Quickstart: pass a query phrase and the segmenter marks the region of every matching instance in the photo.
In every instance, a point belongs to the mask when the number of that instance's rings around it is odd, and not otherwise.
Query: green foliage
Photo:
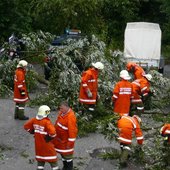
[[[91,120],[89,119],[93,116],[91,115],[90,114],[85,116],[77,115],[78,126],[79,132],[78,134],[80,137],[88,135],[88,133],[94,133],[96,130],[97,122],[93,120]]]
[[[0,4],[1,11],[0,15],[1,21],[0,29],[1,33],[0,42],[2,42],[8,38],[12,33],[20,34],[39,30],[48,31],[54,34],[60,35],[64,30],[66,28],[76,28],[81,29],[83,33],[87,35],[91,35],[93,34],[97,35],[101,38],[113,49],[123,49],[123,39],[124,31],[127,22],[142,21],[151,22],[155,22],[160,24],[163,31],[163,44],[168,45],[169,43],[169,25],[170,17],[169,13],[170,9],[170,5],[168,0],[143,1],[117,0],[50,0],[39,1],[29,0],[10,0],[8,1],[1,1]]]
[[[14,85],[13,83],[14,81],[14,75],[16,67],[17,60],[16,62],[16,60],[14,61],[9,60],[6,62],[1,62],[0,67],[0,75],[1,85],[5,85],[6,86],[2,86],[0,87],[3,92],[2,88],[5,88],[3,87],[7,88],[8,86],[9,90],[12,90]]]
[[[113,140],[117,140],[118,135],[117,122],[117,117],[114,116],[113,112],[110,111],[110,114],[108,114],[104,116],[100,119],[97,120],[97,128],[99,132],[105,135],[105,138],[111,141]]]
[[[99,82],[99,89],[101,89],[101,95],[101,99],[103,103],[107,103],[108,98],[103,96],[104,95],[109,97],[111,93],[114,80],[113,80],[116,76],[113,71],[112,69],[112,65],[107,59],[104,55],[104,54],[106,47],[104,43],[100,41],[94,36],[93,35],[90,41],[86,38],[78,40],[80,41],[75,41],[69,42],[68,46],[63,46],[63,48],[53,47],[52,48],[53,52],[51,55],[52,60],[53,58],[54,67],[52,71],[52,75],[50,79],[49,93],[55,95],[55,97],[58,101],[59,102],[62,100],[68,100],[72,106],[76,106],[78,97],[81,73],[84,70],[90,66],[92,62],[100,61],[104,63],[105,67],[104,71],[101,72]],[[112,61],[113,63],[115,59],[113,57]],[[103,91],[106,93],[102,93]]]
[[[151,71],[150,72],[150,73],[152,76],[153,77],[151,83],[151,91],[155,91],[152,97],[151,98],[151,108],[157,108],[161,110],[161,109],[170,104],[170,99],[169,101],[170,93],[170,81],[169,79],[162,76],[163,75],[154,70],[153,70]]]
[[[143,147],[145,154],[145,169],[150,170],[155,170],[155,169],[159,170],[164,169],[168,169],[169,167],[169,146],[164,146],[163,142],[163,138],[161,136],[155,135],[155,136],[152,142],[154,141],[155,142],[151,145],[145,145],[144,149]]]
[[[26,158],[30,157],[29,156],[29,154],[25,151],[23,151],[20,153],[21,157]]]
[[[31,100],[29,103],[30,106],[34,106],[47,105],[52,109],[56,109],[54,108],[58,105],[55,104],[55,98],[53,98],[54,96],[48,94],[48,91],[44,92],[42,93],[44,94],[41,94],[37,95],[37,97]]]
[[[5,97],[9,96],[13,93],[12,90],[9,89],[9,87],[3,84],[1,84],[0,87],[0,95],[2,98]]]
[[[31,16],[28,9],[29,9],[29,2],[30,4],[31,0],[24,0],[26,1],[20,0],[9,0],[7,1],[1,1],[0,4],[0,10],[1,8],[0,17],[1,18],[0,21],[1,21],[0,28],[1,34],[0,39],[0,43],[1,43],[9,37],[13,32],[18,34],[22,32],[32,31],[31,30]]]
[[[102,23],[99,16],[96,15],[99,10],[100,1],[94,0],[93,1],[89,0],[66,0],[68,1],[62,0],[46,0],[44,1],[32,1],[31,6],[31,10],[34,18],[36,22],[35,28],[38,29],[44,28],[44,30],[49,31],[53,33],[56,33],[61,34],[64,30],[66,28],[78,28],[82,30],[85,34],[95,31],[96,27],[96,26],[99,22]]]
[[[22,38],[21,39],[24,43],[26,47],[24,54],[24,59],[25,59],[30,63],[43,63],[45,58],[47,54],[46,55],[48,48],[48,44],[54,39],[54,35],[51,34],[47,32],[43,32],[40,30],[41,31],[26,33],[28,34],[22,34]]]
[[[160,122],[169,123],[170,121],[170,115],[169,114],[165,116],[166,115],[163,116],[162,114],[158,113],[159,114],[154,114],[153,117],[154,120],[158,122]]]
[[[37,79],[37,74],[35,73],[36,72],[30,69],[28,69],[26,77],[26,80],[27,88],[29,92],[34,91],[36,90],[34,89],[36,89],[38,84]]]
[[[124,31],[127,22],[132,21],[136,18],[136,12],[138,12],[138,7],[139,3],[138,1],[134,1],[124,0],[125,1],[117,0],[104,0],[102,6],[101,5],[102,11],[101,9],[102,14],[101,14],[104,19],[105,24],[107,28],[106,36],[107,38],[107,44],[113,44],[113,48],[116,49],[123,49],[119,47],[123,47],[123,39]]]
[[[104,154],[102,154],[99,156],[105,160],[112,159],[119,159],[120,155],[120,151],[119,153],[118,150],[114,150],[113,152],[108,152]]]

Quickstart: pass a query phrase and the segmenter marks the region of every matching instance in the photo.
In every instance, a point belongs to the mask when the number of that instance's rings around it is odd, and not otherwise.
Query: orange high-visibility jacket
[[[122,116],[118,121],[119,136],[118,138],[120,143],[129,144],[133,143],[132,142],[132,138],[133,132],[134,130],[135,134],[138,144],[143,144],[143,134],[141,128],[140,130],[140,125],[136,118],[134,117],[126,116]]]
[[[133,97],[131,101],[131,102],[135,104],[139,103],[143,103],[141,97],[141,88],[140,79],[136,79],[136,80],[132,82],[133,90]]]
[[[14,81],[14,102],[19,103],[24,103],[28,101],[29,99],[27,90],[26,85],[25,79],[26,71],[24,68],[17,68],[15,72]],[[25,95],[23,96],[21,95],[21,91],[24,91],[25,93]]]
[[[150,91],[150,82],[146,79],[148,78],[142,77],[140,80],[141,92],[143,96],[147,96]]]
[[[170,134],[170,124],[165,124],[161,129],[161,133],[164,135],[168,134],[169,136]]]
[[[138,79],[142,78],[145,74],[145,72],[142,67],[138,66],[138,65],[135,66],[134,75],[134,79]]]
[[[133,62],[129,62],[126,66],[128,71],[129,71],[133,68],[134,68],[133,72],[134,71],[133,73],[134,75],[134,79],[139,79],[143,77],[144,74],[145,76],[145,72],[142,67],[141,67],[135,63]]]
[[[121,115],[125,115],[123,114],[127,115],[129,114],[130,106],[132,94],[132,85],[129,81],[125,80],[122,79],[122,80],[117,83],[114,88],[113,93],[112,99],[114,103],[114,112],[119,113]]]
[[[51,122],[49,118],[44,118],[40,120],[35,119],[37,118],[32,118],[24,124],[24,129],[31,133],[34,132],[35,144],[35,152],[36,156],[35,157],[37,161],[54,162],[58,161],[57,160],[57,155],[54,146],[52,142],[46,142],[44,138],[46,134],[47,135],[48,135],[52,138],[54,138],[56,135],[55,127],[54,126]]]
[[[87,70],[88,71],[83,72],[81,80],[80,88],[79,99],[80,103],[87,104],[96,104],[97,93],[98,89],[98,70],[94,69],[95,68],[91,68]],[[92,94],[92,98],[88,98],[87,94],[86,92],[88,88],[90,90]]]
[[[150,84],[148,80],[144,77],[140,78],[142,79],[136,79],[136,80],[132,82],[133,90],[133,96],[132,103],[142,103],[141,95],[142,96],[147,96],[150,90]]]
[[[168,138],[168,142],[170,145],[170,124],[165,124],[161,129],[161,135],[165,136],[164,135],[166,136],[167,134]]]
[[[75,114],[71,108],[70,108],[67,113],[65,113],[59,112],[58,118],[57,119],[55,123],[55,127],[57,135],[53,141],[54,145],[57,152],[63,155],[69,155],[74,153],[74,146],[77,135],[78,130],[77,127],[76,118]]]

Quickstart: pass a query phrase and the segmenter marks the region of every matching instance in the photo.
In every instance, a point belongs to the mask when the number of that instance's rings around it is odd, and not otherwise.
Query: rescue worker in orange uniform
[[[125,166],[127,166],[127,162],[129,154],[129,153],[131,150],[130,146],[132,142],[133,131],[134,133],[135,131],[135,135],[137,140],[138,145],[142,146],[143,142],[143,134],[141,129],[140,126],[141,119],[136,115],[132,116],[134,117],[128,116],[122,116],[118,121],[119,136],[118,139],[120,144],[121,150],[120,165]]]
[[[53,142],[55,146],[56,152],[60,153],[63,161],[63,170],[73,170],[73,160],[74,146],[76,139],[78,131],[77,126],[76,118],[75,114],[71,108],[69,107],[68,103],[64,101],[64,102],[61,103],[59,107],[59,113],[57,118],[55,124],[56,133],[57,135],[53,141]]]
[[[165,125],[161,127],[160,133],[164,138],[164,145],[167,145],[168,144],[169,146],[170,142],[170,124],[165,124]]]
[[[128,62],[126,66],[127,71],[133,73],[134,76],[134,80],[142,78],[145,74],[145,72],[142,67],[137,64],[133,62]]]
[[[121,82],[120,80],[118,83],[117,82],[114,88],[113,93],[112,99],[114,104],[114,113],[116,114],[120,114],[120,116],[125,115],[129,115],[131,99],[132,95],[132,85],[128,80],[132,79],[131,78],[129,75],[129,74],[126,70],[122,70],[120,73]]]
[[[133,98],[131,102],[132,103],[132,107],[134,106],[136,107],[135,112],[137,108],[137,111],[138,115],[140,116],[140,114],[144,112],[144,105],[142,99],[144,99],[148,97],[150,92],[150,82],[152,78],[152,75],[150,74],[146,74],[140,79],[136,79],[136,80],[132,82],[133,90]]]
[[[50,113],[50,109],[47,105],[43,105],[39,107],[36,117],[31,119],[24,124],[24,129],[28,131],[29,133],[34,135],[35,143],[35,157],[37,161],[37,170],[43,170],[46,162],[47,162],[51,165],[51,169],[54,170],[59,170],[59,168],[57,162],[57,155],[53,144],[51,141],[56,135],[55,127],[54,126],[48,117],[48,116]]]
[[[29,118],[24,115],[25,104],[29,99],[29,98],[26,85],[26,68],[28,64],[27,61],[23,60],[20,60],[17,66],[17,68],[15,72],[14,81],[14,99],[13,99],[15,103],[16,103],[15,108],[14,118],[17,119],[24,120],[28,120]]]
[[[95,105],[98,97],[98,78],[99,70],[100,70],[104,69],[104,65],[100,62],[95,62],[97,63],[92,63],[92,67],[88,69],[89,70],[83,72],[81,79],[80,89],[79,98],[79,102],[83,104],[89,111],[94,111]]]

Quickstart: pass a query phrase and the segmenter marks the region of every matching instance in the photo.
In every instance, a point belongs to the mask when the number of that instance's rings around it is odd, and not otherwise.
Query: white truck
[[[162,36],[161,30],[159,24],[154,23],[140,22],[130,22],[132,23],[127,23],[124,36],[124,55],[127,60],[128,61],[132,61],[137,63],[142,66],[146,68],[158,68],[158,70],[160,66],[161,54],[161,34]]]

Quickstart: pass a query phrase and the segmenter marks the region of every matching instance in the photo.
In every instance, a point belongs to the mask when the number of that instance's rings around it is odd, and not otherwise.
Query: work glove
[[[168,136],[166,136],[162,139],[164,139],[164,141],[168,141]]]
[[[34,130],[31,130],[27,132],[31,133],[29,134],[34,134]]]
[[[20,92],[21,96],[25,96],[26,95],[25,90],[21,90]]]
[[[91,89],[87,89],[86,91],[88,98],[92,98],[92,94],[90,90]]]
[[[53,138],[53,137],[48,136],[50,135],[45,135],[44,138],[47,143],[51,141]]]

